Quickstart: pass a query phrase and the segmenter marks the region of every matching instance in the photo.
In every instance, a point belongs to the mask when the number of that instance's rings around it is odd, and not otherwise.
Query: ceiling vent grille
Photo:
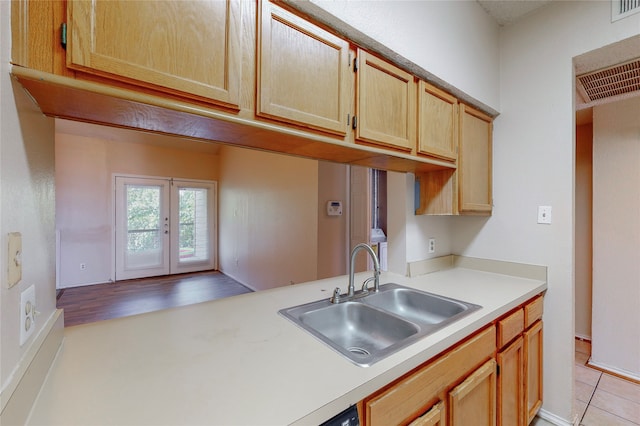
[[[640,0],[611,0],[612,8],[612,22],[626,17],[633,14],[640,12]]]
[[[640,92],[640,58],[636,60],[602,70],[582,75],[577,77],[580,84],[579,88],[582,95],[587,102],[591,102],[617,96],[628,94],[635,92]]]

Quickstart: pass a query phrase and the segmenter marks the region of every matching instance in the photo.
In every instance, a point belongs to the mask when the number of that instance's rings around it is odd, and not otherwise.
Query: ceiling
[[[533,11],[550,3],[553,0],[476,0],[483,8],[483,9],[497,21],[499,25],[508,25],[523,17]]]
[[[640,77],[640,36],[636,36],[581,55],[574,58],[574,66],[576,78],[576,122],[581,125],[592,121],[592,106],[616,101],[640,95],[638,88]],[[555,0],[476,0],[490,16],[494,18],[500,26],[509,25],[513,23],[534,11],[549,4]],[[601,97],[594,100],[586,94],[588,90],[584,85],[587,78],[597,79],[600,86],[592,90],[602,90]],[[626,65],[632,62],[636,66]]]

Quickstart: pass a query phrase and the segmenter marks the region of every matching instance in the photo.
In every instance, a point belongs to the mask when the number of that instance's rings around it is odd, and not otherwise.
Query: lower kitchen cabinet
[[[474,370],[481,366],[486,366],[486,362],[492,359],[496,346],[496,334],[495,327],[491,326],[479,332],[463,343],[401,378],[387,387],[363,400],[363,412],[360,419],[363,425],[381,426],[407,424],[425,417],[423,420],[432,419],[437,419],[437,414],[427,416],[434,407],[438,407],[435,412],[446,412],[450,410],[448,403],[448,392],[467,379],[474,376]],[[445,420],[432,420],[436,422],[427,424],[439,424]],[[471,399],[462,398],[466,406]],[[495,394],[495,380],[493,393]]]
[[[527,406],[527,424],[531,422],[542,405],[542,395],[543,389],[542,382],[543,360],[543,331],[542,320],[539,320],[527,330],[524,333],[525,373],[525,399]]]
[[[449,392],[449,426],[466,426],[470,425],[485,426],[496,426],[496,360],[490,359],[473,373],[459,385]]]
[[[525,415],[524,404],[525,400],[524,389],[524,352],[523,337],[520,336],[504,349],[498,352],[497,357],[499,372],[497,383],[498,426],[521,426],[525,424]]]
[[[408,425],[415,426],[438,425],[457,426],[480,425],[517,426],[528,425],[537,413],[542,403],[542,308],[543,296],[539,295],[500,318],[493,324],[472,335],[462,343],[448,350],[372,394],[359,403],[360,423],[365,426]]]
[[[498,368],[497,389],[498,393],[497,402],[498,426],[522,426],[527,425],[532,421],[542,404],[542,296],[538,296],[525,304],[525,305],[500,319],[497,324],[498,332],[498,349],[497,358]]]

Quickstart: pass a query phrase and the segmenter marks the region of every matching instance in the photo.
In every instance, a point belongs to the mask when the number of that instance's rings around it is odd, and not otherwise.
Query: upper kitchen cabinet
[[[211,1],[184,1],[176,2],[96,0],[92,1],[70,0],[68,4],[68,26],[67,67],[80,71],[159,90],[190,96],[237,109],[239,103],[241,78],[241,0]]]
[[[490,215],[492,210],[492,118],[464,104],[460,104],[459,113],[459,143],[458,166],[458,208],[460,214]]]
[[[418,144],[417,149],[418,153],[453,161],[457,160],[457,108],[458,102],[455,97],[421,80],[419,84],[418,109]]]
[[[265,0],[261,2],[258,37],[258,72],[257,115],[288,123],[342,135],[347,134],[351,91],[353,78],[349,65],[349,43],[327,31]]]
[[[414,76],[385,61],[378,58],[358,48],[358,65],[356,75],[356,86],[357,94],[355,126],[356,130],[356,140],[373,144],[380,145],[412,152],[415,148],[416,118],[416,94]]]

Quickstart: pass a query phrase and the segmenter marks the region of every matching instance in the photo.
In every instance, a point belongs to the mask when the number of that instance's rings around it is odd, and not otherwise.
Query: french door
[[[216,237],[216,205],[217,191],[216,182],[115,176],[115,280],[120,280],[213,269],[217,268]]]

